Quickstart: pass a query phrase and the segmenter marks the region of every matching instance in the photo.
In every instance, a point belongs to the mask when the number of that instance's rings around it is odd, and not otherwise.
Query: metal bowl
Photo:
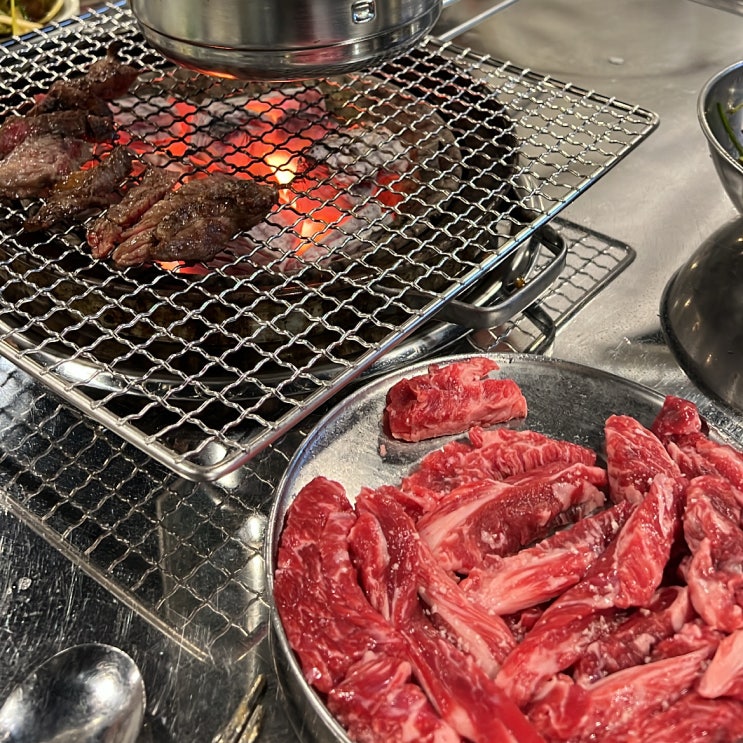
[[[738,210],[743,212],[743,142],[743,62],[743,60],[724,69],[711,78],[703,87],[699,96],[697,109],[700,126],[707,140],[712,159],[718,174],[729,197]]]
[[[743,218],[737,218],[708,237],[689,259],[672,276],[664,290],[660,305],[661,324],[668,344],[680,366],[694,383],[705,392],[738,411],[743,411],[743,261]],[[710,79],[702,89],[698,101],[698,117],[716,169],[727,194],[739,212],[743,212],[743,67],[743,61],[725,68]]]
[[[670,348],[683,370],[698,387],[739,412],[743,412],[743,290],[743,217],[738,217],[712,234],[673,276],[666,287],[661,300],[660,314],[662,327]]]

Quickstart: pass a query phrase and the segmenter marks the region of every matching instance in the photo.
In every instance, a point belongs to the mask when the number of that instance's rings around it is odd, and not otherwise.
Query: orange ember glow
[[[280,214],[276,218],[285,239],[282,243],[299,255],[322,242],[327,234],[340,228],[352,216],[356,201],[343,184],[334,185],[334,178],[327,165],[306,160],[305,152],[338,126],[338,121],[329,123],[321,117],[315,122],[309,117],[298,119],[302,125],[291,127],[281,125],[295,113],[299,102],[278,92],[274,98],[249,100],[244,107],[251,114],[249,126],[236,126],[218,138],[212,136],[204,123],[205,113],[192,103],[173,100],[171,109],[158,114],[149,131],[131,137],[124,126],[120,129],[121,141],[150,161],[162,160],[166,167],[189,162],[201,172],[224,172],[276,184],[279,190],[278,204],[267,219],[273,223],[272,215]],[[371,196],[381,205],[394,208],[404,197],[399,191],[399,174],[378,172]],[[162,268],[181,273],[206,273],[205,267],[186,265],[180,262],[162,262]]]

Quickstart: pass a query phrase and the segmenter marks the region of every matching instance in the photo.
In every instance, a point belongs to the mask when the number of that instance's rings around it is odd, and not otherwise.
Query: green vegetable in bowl
[[[63,6],[63,0],[0,0],[0,35],[20,34],[35,30],[47,23],[57,15]]]
[[[730,121],[729,116],[735,113],[743,104],[740,104],[733,109],[726,112],[722,104],[718,101],[717,106],[717,110],[723,125],[727,134],[738,153],[738,160],[743,162],[743,147],[736,134]]]

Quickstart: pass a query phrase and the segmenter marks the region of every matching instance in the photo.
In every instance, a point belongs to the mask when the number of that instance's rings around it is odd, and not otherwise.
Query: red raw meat
[[[647,608],[635,611],[611,634],[589,645],[572,672],[574,680],[583,685],[591,684],[611,673],[636,665],[644,663],[649,656],[653,647],[661,640],[675,635],[694,615],[685,586],[670,586],[660,588]]]
[[[708,626],[701,618],[695,617],[682,626],[680,630],[672,636],[659,642],[652,650],[650,656],[650,660],[658,660],[685,654],[705,648],[710,656],[714,653],[724,635],[724,634]]]
[[[480,564],[486,554],[507,555],[544,536],[562,523],[566,523],[592,512],[604,504],[604,494],[598,489],[606,485],[606,474],[603,469],[578,463],[568,466],[556,463],[504,481],[484,481],[460,487],[448,494],[433,511],[423,516],[418,523],[418,530],[441,564],[448,570],[465,573]]]
[[[489,743],[493,741],[541,741],[524,716],[489,677],[481,665],[483,659],[460,649],[460,645],[470,651],[488,654],[493,651],[492,639],[497,643],[505,638],[511,648],[513,641],[505,624],[500,625],[470,606],[454,581],[440,572],[415,531],[413,523],[396,503],[382,493],[365,490],[357,497],[357,509],[378,519],[387,545],[389,563],[386,578],[391,621],[407,644],[407,657],[411,660],[414,675],[443,719],[462,736],[476,743]],[[417,595],[419,589],[424,597],[435,601],[429,612],[440,615],[449,626],[462,630],[465,634],[454,642],[429,620]],[[468,620],[473,626],[467,629]]]
[[[662,407],[651,426],[651,430],[664,444],[681,437],[704,432],[705,426],[694,403],[685,399],[670,395],[665,398]]]
[[[642,500],[648,491],[653,480],[657,474],[663,473],[673,477],[680,475],[680,471],[658,438],[632,417],[623,415],[611,415],[605,423],[605,442],[610,493],[611,499],[615,502],[626,500],[636,504]]]
[[[460,586],[470,598],[492,614],[505,615],[515,613],[553,599],[582,579],[588,568],[620,530],[634,507],[624,502],[585,518],[547,538],[531,548],[519,550],[516,554],[504,557],[487,555],[481,565],[472,569],[467,577],[461,581]]]
[[[328,694],[328,708],[347,730],[351,738],[356,741],[387,743],[459,743],[462,739],[436,712],[421,688],[411,680],[411,667],[409,662],[383,655],[369,653],[351,668],[346,678]]]
[[[542,685],[538,696],[527,708],[526,713],[529,720],[545,739],[551,742],[570,740],[590,713],[589,695],[583,687],[576,684],[571,677],[565,674],[557,674]]]
[[[720,518],[737,526],[740,522],[743,509],[738,499],[739,493],[726,479],[712,475],[704,475],[692,479],[687,487],[684,520],[684,534],[687,544],[693,553],[705,537],[709,537],[721,527]],[[720,557],[724,559],[724,545],[717,550]]]
[[[486,378],[489,373],[499,368],[495,362],[483,357],[476,357],[466,361],[454,362],[444,366],[432,364],[426,374],[400,380],[386,393],[385,420],[391,436],[397,439],[413,442],[444,435],[464,432],[474,425],[488,425],[526,416],[527,406],[525,398],[513,380]]]
[[[416,676],[442,717],[463,737],[476,743],[544,743],[543,739],[507,695],[482,670],[469,655],[463,653],[445,639],[434,627],[428,626],[419,619],[413,621],[402,635],[408,643],[409,652],[413,662]]]
[[[347,536],[356,519],[341,485],[325,478],[315,478],[302,489],[289,509],[279,549],[274,581],[275,602],[290,644],[299,658],[306,679],[321,692],[328,692],[344,678],[350,667],[370,650],[386,649],[392,656],[400,656],[404,649],[397,633],[369,604],[360,587],[348,553]]]
[[[616,672],[593,684],[583,687],[573,683],[568,677],[562,676],[545,686],[544,692],[528,709],[528,717],[548,741],[569,741],[573,743],[614,743],[624,739],[629,731],[688,692],[695,683],[708,656],[702,649],[685,655],[645,664],[638,665]]]
[[[373,576],[368,577],[365,568],[361,569],[362,585],[375,584],[375,592],[388,594],[381,600],[388,608],[388,616],[393,625],[404,631],[409,617],[418,611],[418,596],[425,602],[427,615],[442,625],[454,644],[468,651],[488,675],[495,676],[506,655],[515,647],[515,641],[507,625],[500,617],[490,616],[467,597],[452,576],[441,568],[415,529],[415,524],[383,488],[378,491],[363,491],[357,498],[356,505],[360,521],[371,516],[378,523],[378,528],[368,527],[363,532],[372,536],[359,543],[354,537],[352,546],[355,558],[362,566],[367,562],[360,549],[371,549]],[[382,554],[387,561],[382,570]]]
[[[533,697],[545,680],[573,665],[592,642],[609,634],[620,619],[617,609],[635,606],[647,606],[660,584],[679,520],[678,509],[681,493],[678,481],[659,474],[645,498],[635,509],[615,539],[589,569],[582,581],[556,599],[545,611],[532,630],[505,660],[497,681],[519,705],[524,705]]]
[[[500,672],[496,678],[496,683],[522,708],[540,692],[545,682],[574,665],[587,645],[609,633],[622,619],[618,611],[599,598],[592,606],[590,596],[586,596],[572,604],[562,598],[555,600],[560,603],[558,608],[552,610],[552,606],[547,609],[531,631],[505,660]]]
[[[459,441],[451,442],[424,457],[415,471],[402,482],[401,489],[414,491],[429,490],[442,495],[462,485],[488,479],[500,480],[556,462],[567,464],[581,462],[588,465],[595,465],[596,453],[592,450],[570,442],[554,439],[533,431],[502,428],[486,430],[478,425],[469,430],[469,443]]]
[[[743,452],[729,445],[720,443],[709,439],[707,425],[700,417],[696,406],[690,401],[675,397],[668,396],[653,425],[653,430],[666,445],[670,454],[684,475],[690,479],[703,475],[716,475],[725,479],[736,489],[735,493],[739,504],[743,506]]]
[[[702,475],[717,475],[726,479],[736,488],[739,493],[743,491],[743,453],[728,445],[715,442],[701,434],[687,436],[668,444],[668,451],[684,475],[690,478]],[[739,499],[743,504],[743,495]]]
[[[360,583],[366,596],[373,608],[389,621],[392,613],[387,583],[390,558],[385,538],[377,519],[371,513],[360,513],[349,534],[349,548],[353,563],[357,567]]]
[[[743,702],[743,630],[737,630],[721,640],[712,660],[704,672],[697,688],[698,693],[704,697],[712,699],[724,696],[735,698]]]
[[[613,605],[622,608],[637,606],[644,607],[648,606],[661,582],[674,542],[681,531],[681,509],[686,481],[680,477],[670,477],[660,473],[655,477],[645,498],[629,518],[615,542],[618,583]]]
[[[683,519],[685,539],[691,551],[691,558],[683,567],[692,603],[697,611],[711,627],[730,632],[743,627],[743,573],[740,568],[743,561],[743,532],[738,525],[740,513],[728,482],[716,477],[702,477],[694,478],[687,489],[686,506]]]
[[[743,703],[730,699],[707,700],[694,692],[690,692],[668,707],[659,711],[643,720],[630,732],[616,739],[613,743],[692,743],[738,743],[743,737]]]

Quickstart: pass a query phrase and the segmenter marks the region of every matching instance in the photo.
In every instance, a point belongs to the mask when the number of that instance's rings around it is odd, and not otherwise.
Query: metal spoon
[[[107,645],[93,643],[74,646],[60,652],[35,669],[10,695],[0,709],[0,743],[113,743],[132,743],[139,734],[145,710],[145,692],[142,677],[134,661],[123,651]]]

